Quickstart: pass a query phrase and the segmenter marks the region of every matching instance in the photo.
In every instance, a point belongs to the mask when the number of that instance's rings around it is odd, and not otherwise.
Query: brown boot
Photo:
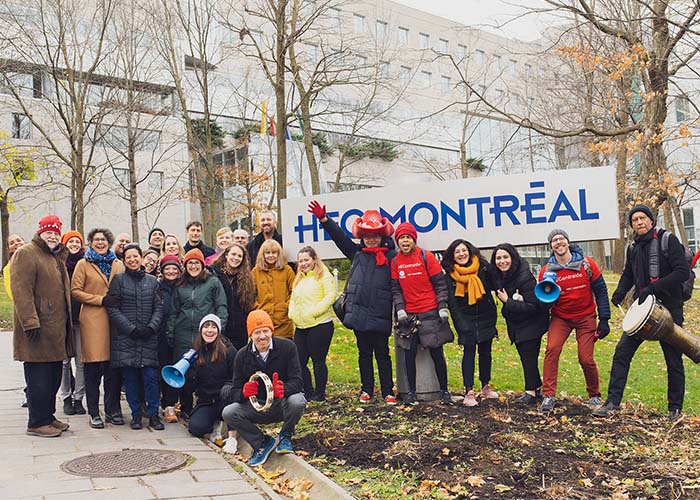
[[[45,425],[40,427],[32,428],[27,428],[26,434],[34,436],[43,437],[57,437],[61,435],[61,430],[60,430],[52,425]]]
[[[67,423],[62,422],[59,420],[55,419],[50,425],[55,428],[61,431],[62,432],[68,429],[71,426]]]

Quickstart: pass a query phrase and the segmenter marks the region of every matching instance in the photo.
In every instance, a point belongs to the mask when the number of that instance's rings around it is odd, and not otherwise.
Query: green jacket
[[[221,320],[221,331],[225,330],[228,315],[226,294],[219,280],[204,269],[202,279],[193,280],[189,279],[173,290],[171,306],[167,326],[168,343],[173,346],[175,361],[191,347],[194,340],[199,333],[199,323],[206,314],[216,314]]]

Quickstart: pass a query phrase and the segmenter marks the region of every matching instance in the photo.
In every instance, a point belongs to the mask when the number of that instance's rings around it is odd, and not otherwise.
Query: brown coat
[[[20,247],[13,256],[11,270],[11,289],[14,300],[14,334],[13,339],[14,359],[18,361],[37,362],[57,362],[75,355],[73,343],[70,309],[70,283],[65,265],[65,261],[68,251],[63,245],[59,245],[57,252],[52,253],[46,243],[36,234],[31,243]],[[39,339],[32,341],[27,338],[25,331],[40,328]]]
[[[79,318],[80,326],[82,361],[89,362],[110,361],[110,327],[108,314],[102,303],[103,298],[108,292],[112,278],[125,270],[124,264],[118,259],[113,260],[109,281],[96,265],[83,259],[78,262],[75,268],[72,279],[71,292],[73,298],[82,304]]]
[[[288,315],[288,311],[292,288],[295,277],[294,271],[286,264],[283,269],[277,269],[263,270],[257,266],[252,270],[256,286],[257,294],[256,308],[264,309],[270,316],[274,326],[274,335],[290,339],[294,337],[294,324]]]

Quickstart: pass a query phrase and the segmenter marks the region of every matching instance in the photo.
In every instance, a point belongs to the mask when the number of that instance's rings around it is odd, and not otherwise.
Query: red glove
[[[309,203],[308,209],[308,213],[309,212],[316,216],[317,219],[320,220],[325,218],[327,214],[325,205],[321,206],[317,201],[314,200]]]
[[[274,372],[272,380],[273,390],[273,394],[275,399],[279,399],[284,398],[284,381],[280,380],[277,372]]]
[[[253,381],[246,382],[243,386],[242,393],[245,398],[249,398],[252,396],[257,396],[259,390],[258,381],[257,380]]]

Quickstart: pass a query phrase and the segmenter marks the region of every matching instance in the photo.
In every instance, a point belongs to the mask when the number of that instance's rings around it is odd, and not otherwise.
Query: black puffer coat
[[[194,383],[195,390],[198,400],[198,404],[210,404],[220,399],[220,394],[221,388],[233,379],[233,371],[234,361],[237,351],[223,336],[222,338],[228,349],[226,358],[215,363],[211,362],[211,344],[204,344],[194,364],[190,369]],[[204,364],[199,364],[199,359],[204,359]]]
[[[492,339],[497,336],[496,324],[497,318],[497,311],[492,292],[494,288],[490,271],[490,264],[482,259],[478,274],[483,284],[485,291],[484,296],[473,305],[468,305],[468,296],[460,297],[455,296],[456,282],[446,273],[448,293],[448,305],[453,323],[458,335],[458,341],[461,346],[469,342],[481,343]]]
[[[513,269],[506,273],[496,270],[494,280],[497,289],[504,288],[508,294],[509,298],[504,304],[501,312],[506,321],[508,333],[511,343],[516,343],[541,338],[548,329],[549,321],[549,309],[535,297],[534,292],[536,281],[527,262],[520,259],[517,269]],[[516,291],[523,297],[522,301],[512,299]]]
[[[163,305],[158,283],[155,277],[146,274],[143,268],[138,271],[128,270],[113,277],[109,290],[109,295],[117,298],[120,303],[118,307],[107,307],[110,323],[110,365],[115,368],[126,367],[158,367],[158,334],[163,318]],[[137,327],[151,327],[155,333],[147,338],[132,339],[128,334]]]
[[[331,237],[338,248],[352,262],[352,274],[346,290],[346,313],[343,323],[347,328],[364,332],[378,332],[390,336],[392,329],[392,298],[390,266],[377,266],[374,254],[362,251],[363,243],[355,243],[330,217],[321,225]],[[387,262],[391,261],[396,254],[395,246],[392,238],[383,238],[381,245],[389,249],[386,253]]]
[[[246,325],[246,319],[250,310],[244,310],[238,299],[238,285],[237,276],[231,281],[225,273],[217,267],[211,267],[211,269],[222,284],[227,300],[227,304],[228,316],[223,336],[227,338],[236,349],[240,349],[246,345],[248,340]]]

